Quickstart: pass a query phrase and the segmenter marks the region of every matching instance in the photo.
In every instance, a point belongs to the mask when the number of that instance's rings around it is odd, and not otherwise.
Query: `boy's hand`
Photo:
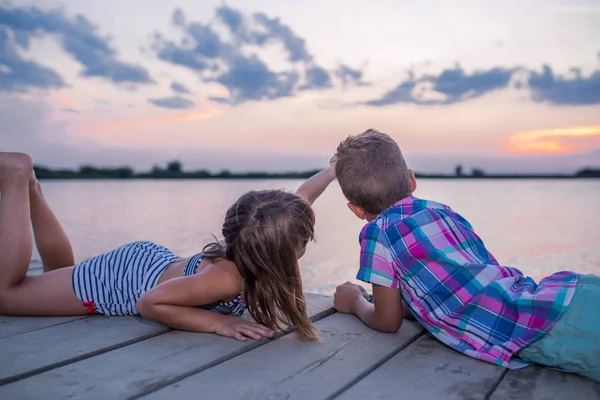
[[[369,294],[363,286],[357,285],[357,286],[361,292],[362,296],[366,299],[368,300],[370,296]]]
[[[363,288],[358,285],[348,282],[338,286],[334,295],[334,305],[337,311],[343,313],[353,313],[355,305],[363,296],[361,289]]]

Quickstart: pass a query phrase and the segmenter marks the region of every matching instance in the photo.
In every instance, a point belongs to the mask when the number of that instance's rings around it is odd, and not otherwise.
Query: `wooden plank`
[[[0,398],[13,399],[39,399],[39,387],[44,387],[44,399],[84,398],[88,400],[95,399],[114,399],[134,397],[158,389],[245,352],[270,342],[266,340],[241,342],[211,334],[203,334],[179,331],[171,332],[55,369],[0,387]],[[309,315],[315,319],[329,315],[333,312],[332,297],[306,294]]]
[[[165,327],[140,318],[128,317],[107,317],[95,316],[74,321],[0,339],[0,385],[46,370],[103,352],[168,331]]]
[[[561,399],[575,399],[600,400],[600,384],[588,379],[572,374],[567,374],[537,366],[531,366],[526,368],[517,370],[509,371],[492,394],[489,400],[519,400],[523,399],[534,400]]]
[[[403,347],[422,334],[422,330],[416,322],[407,321],[397,334],[384,334],[371,329],[354,316],[339,314],[335,314],[316,323],[322,337],[322,343],[311,343],[301,342],[290,336],[283,337],[273,342],[188,378],[144,397],[144,399],[165,399],[186,398],[192,393],[202,393],[202,399],[322,399],[327,398],[359,379],[381,363],[388,359]],[[227,384],[216,384],[222,382]]]
[[[323,318],[334,313],[335,309],[333,305],[333,297],[324,295],[309,293],[304,294],[307,306],[307,315],[312,318],[322,319]],[[247,310],[242,317],[249,320],[252,320],[252,318]]]
[[[0,339],[7,337],[56,325],[64,324],[64,323],[84,318],[87,316],[61,317],[22,317],[0,316]]]
[[[338,399],[396,399],[401,398],[415,400],[443,399],[448,400],[472,400],[485,399],[487,395],[495,386],[500,379],[505,369],[462,355],[428,336],[424,335],[409,346],[355,385],[340,395]]]

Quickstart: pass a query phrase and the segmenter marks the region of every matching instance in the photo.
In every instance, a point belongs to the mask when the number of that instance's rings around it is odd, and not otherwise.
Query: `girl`
[[[200,332],[210,332],[244,341],[248,338],[272,337],[282,324],[289,324],[301,340],[316,340],[317,336],[308,317],[297,260],[302,256],[308,241],[313,240],[315,218],[311,205],[335,177],[333,164],[306,181],[295,194],[277,190],[255,191],[244,194],[227,212],[222,229],[225,243],[212,243],[202,252],[184,260],[160,245],[149,242],[134,242],[76,265],[69,240],[43,196],[33,171],[31,158],[24,154],[0,152],[0,314],[23,316],[60,316],[94,314],[113,315],[141,315],[172,328]],[[44,274],[37,276],[27,276],[33,247],[31,226],[43,264]],[[241,315],[246,307],[256,322],[234,317]]]

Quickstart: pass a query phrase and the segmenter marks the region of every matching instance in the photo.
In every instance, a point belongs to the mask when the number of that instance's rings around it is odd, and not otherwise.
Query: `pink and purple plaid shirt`
[[[517,368],[528,365],[512,355],[540,338],[554,326],[566,310],[574,294],[580,275],[569,272],[558,272],[542,280],[538,284],[515,268],[500,266],[470,225],[464,218],[445,205],[411,196],[398,202],[364,227],[360,235],[361,252],[360,269],[356,279],[390,288],[402,288],[402,297],[417,320],[436,338],[457,351],[478,359],[510,368]]]

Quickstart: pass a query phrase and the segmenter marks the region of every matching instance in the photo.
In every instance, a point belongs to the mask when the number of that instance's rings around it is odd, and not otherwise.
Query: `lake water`
[[[600,180],[424,180],[420,180],[416,196],[446,203],[470,221],[489,249],[503,265],[516,267],[537,280],[558,270],[571,270],[583,273],[600,273]],[[211,234],[219,235],[221,221],[227,208],[245,191],[265,188],[295,190],[302,182],[297,180],[183,181],[129,181],[43,181],[42,186],[46,197],[60,219],[72,242],[78,262],[132,241],[141,240],[155,241],[182,256],[198,253],[211,239]],[[332,294],[337,284],[354,279],[357,270],[359,249],[358,235],[364,223],[349,211],[338,185],[334,182],[314,205],[317,218],[316,242],[309,245],[301,263],[305,291],[326,294]],[[32,268],[39,268],[39,255],[34,251]]]

